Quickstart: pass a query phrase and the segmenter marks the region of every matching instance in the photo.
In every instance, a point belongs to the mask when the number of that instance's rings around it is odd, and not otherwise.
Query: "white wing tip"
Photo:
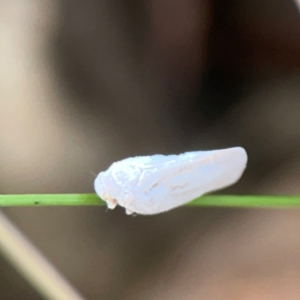
[[[243,164],[244,163],[246,167],[246,165],[248,160],[248,156],[246,150],[242,147],[231,147],[233,148],[228,148],[220,151],[225,151],[228,155],[232,155],[235,159],[239,159],[241,164]]]
[[[236,183],[242,176],[245,170],[247,165],[248,157],[247,153],[245,149],[241,147],[232,147],[234,148],[225,149],[227,150],[230,157],[232,168],[232,176],[230,184],[228,186]],[[228,177],[228,180],[230,180],[230,177]]]

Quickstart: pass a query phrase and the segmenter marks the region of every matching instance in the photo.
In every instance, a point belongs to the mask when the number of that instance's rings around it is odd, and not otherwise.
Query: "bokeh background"
[[[245,146],[249,155],[249,164],[245,174],[238,184],[221,192],[251,194],[300,194],[300,26],[299,3],[288,0],[249,0],[231,1],[185,0],[114,1],[78,0],[1,0],[0,8],[0,193],[82,193],[93,192],[94,175],[108,167],[113,161],[136,155],[167,154],[235,146]],[[8,208],[3,210],[11,219],[87,299],[161,300],[234,299],[248,300],[277,299],[300,299],[300,211],[294,210],[180,208],[165,214],[149,217],[127,217],[122,209],[106,212],[105,207],[77,208]],[[42,299],[34,289],[0,256],[0,299]]]

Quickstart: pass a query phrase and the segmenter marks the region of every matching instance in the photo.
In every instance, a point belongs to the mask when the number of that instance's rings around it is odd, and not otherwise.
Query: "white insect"
[[[240,147],[236,147],[221,150],[188,152],[178,155],[162,155],[144,156],[129,158],[114,163],[105,171],[100,173],[95,180],[94,185],[96,193],[106,202],[109,209],[113,209],[118,205],[125,208],[127,214],[138,213],[136,214],[150,215],[168,211],[184,204],[206,193],[224,188],[233,184],[240,178],[246,166],[247,160],[247,155],[245,150]]]

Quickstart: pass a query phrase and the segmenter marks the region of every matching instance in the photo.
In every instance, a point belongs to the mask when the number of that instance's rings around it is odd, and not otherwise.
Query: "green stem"
[[[233,207],[256,208],[279,208],[300,207],[300,196],[295,196],[273,195],[208,195],[206,196],[200,197],[187,204],[189,206],[203,206],[226,207]]]
[[[206,195],[208,196],[203,196],[196,199],[187,204],[187,206],[225,207],[242,207],[247,208],[256,207],[260,208],[267,207],[277,207],[281,208],[296,207],[300,207],[300,196],[288,196],[266,195]],[[0,207],[25,206],[82,206],[105,205],[105,202],[100,199],[96,194],[21,194],[19,195],[0,195]]]
[[[21,206],[82,206],[101,205],[105,205],[105,202],[100,199],[96,194],[23,194],[17,195],[0,195],[0,207]]]

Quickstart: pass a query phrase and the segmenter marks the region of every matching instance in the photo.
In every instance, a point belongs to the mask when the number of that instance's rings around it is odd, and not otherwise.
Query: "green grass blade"
[[[256,208],[271,207],[285,208],[294,207],[300,207],[300,196],[269,195],[206,195],[196,199],[187,204],[187,206],[221,207],[240,207],[249,208],[258,207]],[[95,205],[100,206],[106,204],[95,194],[21,194],[19,195],[0,195],[0,207],[25,206],[91,206]]]
[[[105,205],[105,202],[100,199],[96,194],[23,194],[13,195],[0,195],[0,207],[23,206],[82,206],[101,205]]]
[[[208,195],[206,196],[200,197],[187,204],[187,206],[200,206],[223,207],[231,207],[258,208],[273,208],[279,208],[300,207],[300,196],[268,195]]]

